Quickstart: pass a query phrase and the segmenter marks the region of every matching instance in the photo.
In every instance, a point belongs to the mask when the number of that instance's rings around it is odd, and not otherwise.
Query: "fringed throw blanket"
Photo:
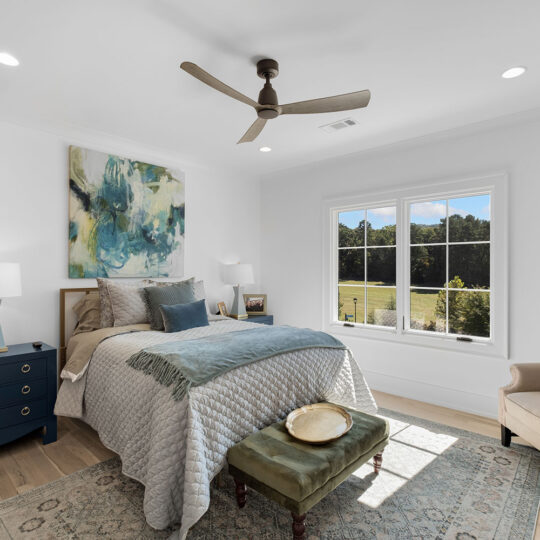
[[[129,358],[128,365],[154,377],[156,381],[165,386],[172,386],[172,395],[175,400],[181,400],[192,386],[200,386],[235,368],[285,353],[312,348],[346,349],[345,345],[332,336],[323,332],[284,326],[273,327],[263,326],[257,328],[217,335],[213,335],[198,339],[171,342],[144,349]]]

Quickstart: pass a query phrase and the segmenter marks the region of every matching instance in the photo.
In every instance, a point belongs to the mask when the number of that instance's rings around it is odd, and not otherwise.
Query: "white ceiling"
[[[22,64],[17,68],[0,67],[0,118],[97,130],[177,153],[190,160],[255,174],[264,173],[534,108],[540,107],[540,2],[536,0],[406,0],[334,0],[278,0],[262,2],[254,0],[198,0],[194,3],[168,0],[0,0],[0,49],[14,54]],[[257,142],[240,145],[235,143],[256,117],[252,108],[214,91],[179,69],[180,61],[191,60],[220,79],[256,100],[263,81],[256,76],[255,61],[262,57],[274,58],[280,62],[280,76],[272,82],[282,103],[327,96],[369,88],[373,94],[369,108],[348,113],[283,116],[269,122]],[[360,125],[330,135],[316,127],[351,115]],[[499,73],[513,65],[525,65],[530,69],[521,79],[503,80]],[[264,144],[274,149],[265,155],[257,150]]]

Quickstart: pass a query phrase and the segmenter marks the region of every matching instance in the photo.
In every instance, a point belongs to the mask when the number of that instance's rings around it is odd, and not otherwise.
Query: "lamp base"
[[[228,316],[237,319],[244,319],[248,316],[245,309],[245,305],[243,301],[243,298],[241,294],[241,289],[240,285],[236,285],[233,287],[234,291],[234,298],[233,303],[231,309]]]
[[[2,328],[0,324],[0,353],[7,352],[8,350],[8,348],[6,344],[5,343],[2,331]]]

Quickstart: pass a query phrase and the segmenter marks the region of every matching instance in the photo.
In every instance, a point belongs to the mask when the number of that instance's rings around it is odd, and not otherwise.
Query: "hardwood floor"
[[[63,417],[58,417],[58,441],[44,446],[41,441],[41,436],[39,432],[35,432],[0,447],[0,500],[6,499],[77,471],[115,456],[116,454],[104,447],[95,431],[83,422]]]
[[[500,439],[500,425],[497,420],[426,403],[403,397],[372,390],[375,399],[379,407],[385,408],[454,427],[470,431]],[[529,446],[529,443],[518,437],[513,437],[512,442]]]
[[[116,454],[104,447],[95,431],[83,422],[59,416],[57,442],[42,446],[40,433],[30,434],[18,440],[0,447],[0,500],[6,499],[97,463],[114,457]],[[500,439],[500,424],[495,420],[376,391],[372,391],[379,406],[458,428],[467,430]],[[540,540],[540,525],[537,521],[535,540]],[[513,442],[528,444],[520,438],[512,438]]]

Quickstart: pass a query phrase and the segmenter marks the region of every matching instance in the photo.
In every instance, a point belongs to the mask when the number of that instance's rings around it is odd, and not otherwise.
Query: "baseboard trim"
[[[493,419],[497,418],[498,405],[497,396],[490,396],[410,379],[365,369],[362,370],[370,387],[375,390],[459,411],[477,415]]]

